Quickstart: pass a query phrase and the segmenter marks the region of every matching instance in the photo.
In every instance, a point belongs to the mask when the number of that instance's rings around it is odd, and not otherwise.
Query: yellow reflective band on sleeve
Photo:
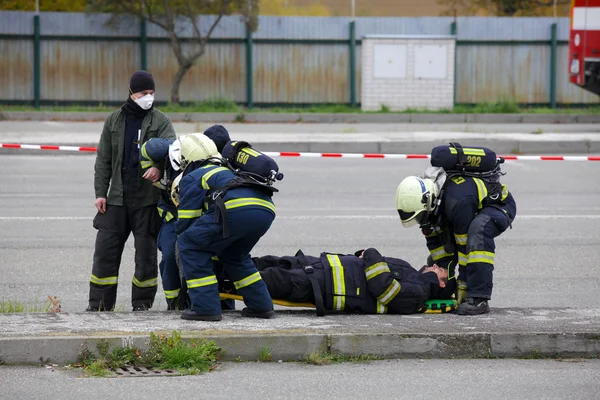
[[[262,199],[256,198],[239,198],[226,201],[225,204],[226,209],[231,209],[246,206],[261,206],[269,209],[274,213],[276,212],[274,204],[268,201]]]
[[[167,212],[167,214],[165,218],[166,222],[168,222],[174,218],[174,216],[171,212]]]
[[[379,262],[365,269],[365,272],[367,280],[373,279],[374,278],[380,274],[386,272],[390,272],[390,270],[388,264],[384,262]]]
[[[211,275],[206,277],[188,280],[186,281],[188,289],[189,289],[206,286],[214,284],[218,284],[217,280],[216,275]]]
[[[334,310],[340,311],[344,310],[345,306],[345,285],[344,268],[342,265],[340,258],[336,255],[328,254],[327,257],[328,260],[332,269],[333,287],[333,306]]]
[[[240,289],[246,287],[259,281],[262,280],[261,276],[259,272],[256,272],[246,277],[241,280],[234,282],[234,286],[236,289]]]
[[[164,211],[162,208],[158,207],[157,206],[158,212],[160,217],[163,217]]]
[[[457,245],[465,246],[467,243],[467,234],[454,234],[454,237]]]
[[[178,210],[178,218],[181,219],[188,219],[201,217],[203,213],[202,209],[189,210],[181,209],[182,210]]]
[[[455,254],[453,253],[448,253],[446,252],[444,247],[442,246],[437,248],[429,251],[431,255],[433,260],[436,261],[444,258],[445,257],[452,256]]]
[[[173,290],[166,290],[164,291],[166,299],[171,299],[175,298],[179,295],[180,289],[177,289]]]
[[[495,255],[493,252],[483,251],[471,251],[468,256],[468,262],[469,264],[474,263],[483,263],[492,264],[493,266],[494,262]]]
[[[467,148],[463,148],[463,153],[466,155],[482,156],[486,156],[485,150],[481,149]],[[450,148],[450,153],[453,154],[457,154],[457,150],[455,148],[451,147]]]
[[[211,177],[217,173],[222,171],[226,171],[230,169],[223,167],[218,167],[209,171],[205,174],[202,177],[201,184],[202,182],[202,188],[209,191],[210,187],[207,182],[210,177]]]
[[[377,298],[378,302],[385,306],[386,305],[392,300],[394,299],[397,294],[401,292],[401,286],[399,282],[395,280],[393,282],[384,293]]]
[[[151,158],[151,157],[148,156],[146,149],[146,144],[149,142],[145,142],[141,147],[141,149],[142,157],[143,157],[147,160],[151,162],[153,162]]]
[[[460,266],[466,266],[468,262],[467,254],[466,256],[463,252],[458,252],[458,262]]]
[[[141,161],[140,164],[143,170],[144,169],[154,166],[152,165],[154,165],[153,161]]]
[[[116,285],[118,282],[118,277],[116,276],[107,277],[103,278],[99,278],[92,274],[90,281],[91,282],[100,285]]]
[[[376,313],[379,314],[386,314],[387,312],[387,307],[382,304],[379,302],[377,302],[377,308]]]
[[[219,261],[219,258],[217,256],[213,256],[212,255],[211,260],[218,261]]]
[[[158,278],[154,278],[144,281],[140,281],[134,276],[132,281],[134,285],[140,288],[148,288],[152,287],[157,286],[158,282]]]
[[[506,185],[504,184],[502,185],[501,200],[503,201],[508,197],[509,191]]]
[[[254,157],[256,157],[260,156],[260,153],[253,149],[246,147],[247,148],[243,148],[241,151]]]
[[[472,178],[475,183],[477,187],[479,204],[478,207],[480,210],[482,207],[482,203],[484,199],[488,196],[488,192],[487,187],[486,187],[484,182],[479,178]]]

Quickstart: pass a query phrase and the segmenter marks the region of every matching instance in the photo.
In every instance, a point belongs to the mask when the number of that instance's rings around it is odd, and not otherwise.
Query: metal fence
[[[248,105],[267,106],[290,104],[361,104],[361,38],[369,34],[455,34],[457,39],[455,97],[456,104],[509,101],[532,105],[568,105],[599,104],[598,98],[568,82],[568,52],[569,18],[528,18],[436,17],[404,18],[359,17],[354,20],[344,17],[260,17],[258,31],[249,34],[239,16],[229,16],[222,19],[210,40],[206,53],[184,78],[180,94],[182,101],[229,100]],[[171,84],[177,65],[164,30],[153,24],[131,18],[125,19],[116,27],[106,26],[109,14],[64,13],[0,12],[0,102],[14,104],[109,104],[122,102],[127,95],[127,79],[135,69],[146,69],[156,77],[158,102],[168,101]],[[183,37],[191,37],[191,26],[182,23],[177,28]],[[201,30],[206,31],[214,17],[204,16],[199,19]]]

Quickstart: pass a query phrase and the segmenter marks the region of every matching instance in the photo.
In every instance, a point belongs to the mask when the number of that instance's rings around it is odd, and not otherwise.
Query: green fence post
[[[457,89],[456,91],[457,83],[456,81],[457,77],[457,42],[456,38],[457,32],[457,26],[456,21],[453,21],[450,26],[450,34],[454,36],[455,38],[454,60],[454,75],[453,96],[453,105],[455,108],[456,104],[456,99]]]
[[[40,107],[40,77],[41,73],[40,58],[40,18],[39,14],[34,16],[33,20],[34,30],[34,55],[33,66],[34,104],[34,108],[39,109]]]
[[[141,68],[143,70],[147,70],[147,22],[145,18],[142,18],[140,24],[140,46]]]
[[[246,56],[246,75],[247,97],[247,105],[249,109],[253,109],[253,42],[252,33],[247,25]]]
[[[352,107],[356,107],[356,51],[355,22],[354,20],[350,22],[349,31],[349,46],[350,44],[349,53],[349,60],[350,68],[349,72],[350,76],[350,84],[349,88],[350,92],[350,102]]]
[[[556,102],[557,92],[556,81],[557,75],[556,70],[557,48],[557,25],[555,21],[551,26],[551,43],[550,66],[550,104],[552,109],[555,109],[557,106]]]

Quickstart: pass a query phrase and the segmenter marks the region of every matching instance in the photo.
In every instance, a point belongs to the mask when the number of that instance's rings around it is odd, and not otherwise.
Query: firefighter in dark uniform
[[[431,299],[448,299],[453,295],[453,291],[445,291],[448,271],[435,265],[430,267],[424,266],[419,272],[403,259],[382,256],[376,249],[371,248],[351,254],[322,253],[319,257],[306,256],[300,251],[294,256],[283,257],[267,256],[252,258],[268,288],[272,298],[297,303],[310,303],[316,306],[318,315],[323,316],[325,311],[366,314],[411,314],[425,311],[425,301]],[[235,293],[235,289],[227,279],[220,281],[222,293]]]
[[[142,146],[140,154],[140,161],[142,168],[149,168],[158,163],[163,163],[165,167],[161,181],[154,184],[161,188],[161,197],[158,204],[158,212],[162,220],[162,224],[158,236],[158,248],[161,252],[162,256],[159,267],[168,310],[183,310],[189,307],[189,299],[185,282],[181,277],[175,254],[175,248],[177,237],[175,230],[175,222],[177,218],[177,207],[173,202],[170,195],[172,184],[176,177],[181,171],[179,163],[181,159],[180,138],[176,140],[156,138],[148,141]],[[217,145],[217,150],[222,149],[230,139],[227,131],[222,125],[216,125],[207,129],[203,134],[212,139]],[[224,300],[220,303],[223,309],[235,310],[235,302],[231,300]],[[199,132],[191,135],[201,135]]]
[[[437,163],[438,155],[457,157],[457,150],[452,146],[437,146],[432,153],[432,163],[436,167],[430,167],[421,177],[411,176],[404,179],[397,188],[396,205],[403,226],[407,227],[419,225],[425,237],[432,260],[442,266],[449,267],[451,279],[457,287],[458,315],[476,315],[490,312],[488,302],[491,298],[492,293],[495,250],[495,238],[506,231],[516,217],[516,202],[506,186],[497,182],[491,184],[481,178],[460,174],[447,177],[442,166],[444,162]],[[497,165],[496,155],[488,149],[476,148],[460,148],[468,158],[466,165],[483,165],[488,159],[490,166]],[[458,263],[459,277],[454,280],[454,268]]]
[[[191,320],[218,321],[222,319],[218,283],[211,259],[216,256],[248,306],[242,310],[242,315],[247,317],[270,318],[274,316],[273,303],[266,286],[251,260],[250,251],[270,227],[275,217],[275,208],[270,194],[251,187],[239,187],[230,189],[222,195],[217,195],[221,189],[234,180],[235,176],[232,170],[217,163],[220,156],[213,141],[206,137],[186,136],[181,143],[182,167],[184,171],[180,180],[174,183],[174,192],[178,192],[178,218],[176,226],[179,260],[185,277],[192,308],[183,312],[181,318]]]
[[[116,304],[118,276],[123,248],[131,232],[135,239],[135,271],[132,283],[132,302],[133,312],[152,308],[157,289],[158,273],[156,242],[161,222],[156,210],[161,191],[151,183],[160,179],[161,168],[153,166],[144,171],[140,168],[139,157],[140,146],[152,138],[176,139],[176,134],[169,118],[153,107],[155,85],[152,75],[144,71],[138,71],[131,76],[129,87],[129,95],[126,103],[106,119],[97,150],[94,179],[97,214],[92,225],[98,230],[95,245],[87,311],[112,311]]]

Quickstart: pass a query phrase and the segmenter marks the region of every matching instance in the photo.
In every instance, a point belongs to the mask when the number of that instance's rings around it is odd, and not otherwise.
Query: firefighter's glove
[[[458,281],[457,284],[457,300],[458,304],[460,304],[466,301],[467,295],[467,283],[463,281]]]

